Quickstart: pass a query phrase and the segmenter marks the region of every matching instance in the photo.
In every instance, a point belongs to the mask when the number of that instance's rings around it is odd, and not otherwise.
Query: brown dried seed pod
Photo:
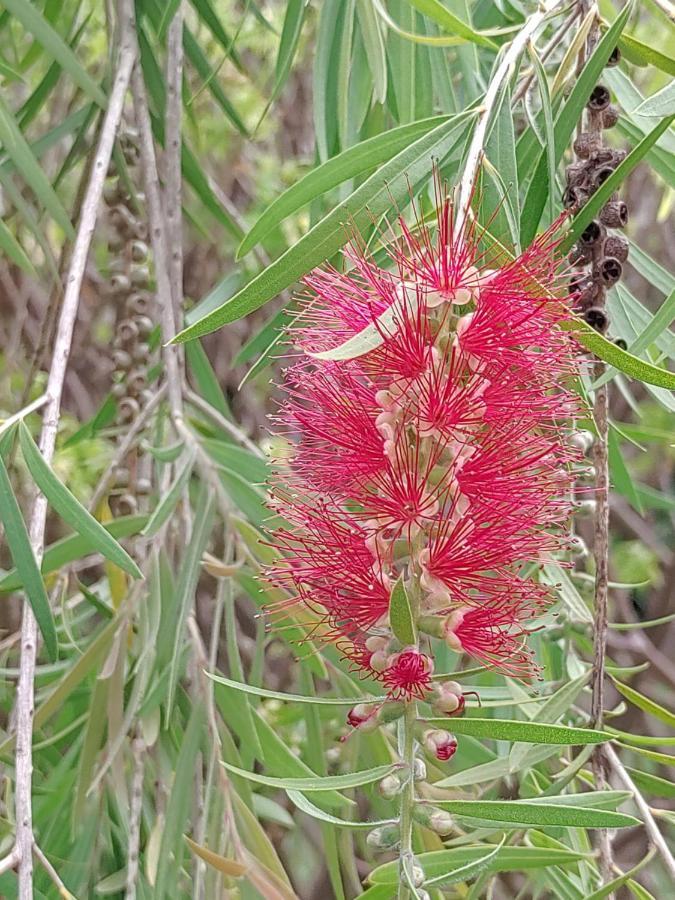
[[[104,184],[103,194],[104,200],[107,206],[112,207],[121,202],[123,198],[119,183],[116,179],[110,179]]]
[[[116,293],[126,293],[131,288],[130,279],[123,273],[114,273],[110,279],[110,286],[112,291]]]
[[[592,91],[586,106],[591,110],[598,112],[606,109],[609,105],[611,100],[611,96],[608,88],[601,84],[597,84]]]
[[[593,307],[601,307],[605,303],[604,292],[604,288],[598,283],[593,282],[581,292],[576,299],[576,306],[582,313]]]
[[[568,261],[573,265],[582,265],[591,262],[592,254],[588,246],[576,244],[568,256]]]
[[[616,168],[619,164],[625,160],[628,155],[628,151],[625,149],[617,149],[612,151],[612,165]]]
[[[577,162],[569,165],[566,170],[567,185],[572,186],[581,186],[586,180],[587,172],[587,168],[584,162]]]
[[[603,248],[606,255],[615,258],[621,263],[627,261],[629,250],[629,245],[627,240],[623,237],[619,235],[609,235],[606,240]]]
[[[149,310],[151,299],[149,293],[142,291],[136,291],[128,296],[125,302],[125,308],[129,313],[137,315],[144,315]]]
[[[123,345],[135,342],[138,337],[138,327],[134,320],[128,319],[124,319],[118,323],[116,331],[116,343]]]
[[[612,163],[615,155],[615,151],[607,147],[599,147],[591,156],[589,161],[595,166],[598,166]]]
[[[146,288],[149,281],[150,275],[148,267],[144,265],[135,265],[131,268],[130,275],[132,285],[136,288]]]
[[[609,287],[616,283],[622,277],[623,268],[621,264],[617,259],[610,257],[605,257],[600,263],[598,267],[598,272],[604,284]]]
[[[141,394],[140,393],[146,385],[147,381],[146,373],[143,369],[137,368],[129,372],[126,383],[127,385],[128,392],[133,395]]]
[[[133,359],[135,363],[147,363],[149,356],[149,345],[145,342],[138,342],[133,351]]]
[[[606,129],[614,127],[618,121],[620,113],[619,109],[615,105],[611,104],[603,111],[602,118],[602,126]]]
[[[592,178],[592,185],[594,189],[598,189],[613,173],[614,169],[613,165],[603,165],[594,170]]]
[[[130,473],[128,468],[120,466],[115,469],[114,474],[114,482],[116,487],[124,488],[128,486],[130,478]]]
[[[134,262],[141,263],[145,262],[148,257],[149,249],[146,243],[141,240],[133,240],[130,245],[130,249],[131,257]]]
[[[595,246],[602,241],[603,241],[606,235],[606,229],[599,221],[594,220],[584,229],[579,238],[579,244],[587,246]]]
[[[607,67],[612,67],[618,65],[621,59],[621,51],[617,45],[613,50],[606,64]]]
[[[137,479],[136,486],[136,492],[140,495],[146,495],[152,492],[152,484],[150,479],[141,477]]]
[[[134,226],[137,222],[136,218],[126,205],[119,203],[110,210],[110,221],[113,226],[121,230],[124,230]]]
[[[118,497],[114,498],[114,505],[116,514],[120,516],[132,515],[137,512],[138,507],[136,498],[131,493],[125,493]]]
[[[617,228],[624,228],[628,220],[628,211],[625,201],[617,200],[606,203],[600,213],[600,221],[608,227]]]
[[[150,335],[154,328],[154,324],[151,318],[147,316],[139,315],[134,318],[138,328],[138,332],[141,337],[146,338]]]
[[[599,307],[592,307],[584,312],[584,320],[593,328],[600,333],[604,333],[607,329],[609,322],[607,315],[603,309]]]
[[[127,396],[122,398],[118,406],[118,418],[120,422],[125,424],[134,421],[137,417],[140,411],[139,405],[135,399]]]
[[[116,369],[126,371],[132,366],[132,357],[126,350],[120,349],[113,350],[112,359]]]
[[[126,394],[126,385],[122,381],[118,381],[113,384],[111,388],[111,392],[114,398],[119,399],[123,398]]]
[[[583,159],[589,159],[592,154],[601,146],[601,139],[598,134],[590,132],[584,132],[579,135],[574,142],[573,149],[578,158]]]
[[[617,338],[614,342],[616,346],[625,351],[626,350],[628,349],[628,345],[626,341],[622,338]]]
[[[577,186],[568,186],[563,193],[562,201],[565,208],[569,209],[580,208],[587,202],[589,195],[587,191]]]

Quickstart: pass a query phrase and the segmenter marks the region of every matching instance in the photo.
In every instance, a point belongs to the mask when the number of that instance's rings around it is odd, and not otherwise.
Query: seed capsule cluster
[[[576,268],[569,285],[577,307],[587,323],[602,334],[607,330],[609,322],[606,310],[606,293],[621,277],[628,254],[628,243],[623,236],[612,233],[612,229],[624,229],[628,220],[627,204],[613,194],[598,215],[583,231],[570,255],[570,261]],[[564,206],[577,212],[610,176],[626,156],[626,152],[606,147],[603,142],[603,130],[614,126],[618,119],[618,109],[612,104],[609,90],[600,83],[592,91],[586,106],[586,127],[573,143],[577,160],[567,168],[567,183],[563,198]],[[617,65],[621,55],[617,47],[610,58],[608,65]]]
[[[116,424],[127,427],[134,422],[150,396],[147,388],[150,351],[149,339],[154,326],[150,316],[152,296],[150,290],[149,251],[147,241],[147,225],[139,216],[137,204],[142,202],[143,196],[135,192],[133,197],[113,160],[109,170],[109,177],[104,190],[104,198],[109,210],[110,237],[108,243],[112,260],[107,293],[117,313],[112,357],[115,367],[112,392],[117,402]],[[127,515],[138,511],[138,495],[148,495],[152,483],[144,475],[145,463],[135,449],[117,469],[110,502],[114,515]],[[127,127],[119,138],[127,169],[127,175],[134,181],[139,158],[136,129]]]

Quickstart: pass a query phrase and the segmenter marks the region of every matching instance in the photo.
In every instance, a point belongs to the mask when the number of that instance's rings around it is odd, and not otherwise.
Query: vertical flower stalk
[[[543,235],[515,260],[485,250],[486,236],[466,218],[458,228],[452,204],[437,181],[435,223],[398,221],[398,236],[385,243],[388,264],[382,268],[355,244],[346,253],[347,272],[329,266],[308,275],[301,316],[293,332],[297,359],[285,372],[286,395],[275,421],[290,445],[273,481],[273,505],[284,521],[273,537],[283,556],[268,575],[285,593],[275,610],[301,605],[317,616],[316,634],[336,644],[355,672],[380,681],[389,699],[380,710],[354,708],[348,721],[364,730],[401,715],[399,749],[404,762],[399,821],[403,895],[415,873],[411,824],[419,813],[414,780],[421,746],[440,760],[449,759],[457,746],[452,735],[441,730],[424,734],[422,746],[417,739],[417,702],[430,702],[441,715],[462,713],[465,699],[459,684],[433,680],[434,650],[443,642],[455,653],[472,657],[485,667],[527,681],[539,674],[526,638],[553,599],[536,575],[541,566],[567,549],[572,489],[582,457],[569,438],[568,422],[577,412],[576,396],[567,385],[579,369],[573,339],[558,326],[567,318],[565,278],[559,278],[553,233]],[[364,354],[345,359],[344,344],[370,325],[376,336]]]

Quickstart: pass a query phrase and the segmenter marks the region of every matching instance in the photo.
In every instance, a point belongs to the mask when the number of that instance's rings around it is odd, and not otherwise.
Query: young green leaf
[[[558,805],[550,803],[538,804],[535,798],[523,803],[515,803],[511,801],[494,801],[434,800],[434,804],[455,815],[518,825],[528,825],[594,828],[608,828],[631,827],[640,823],[634,817],[612,811],[592,809],[564,804]]]
[[[495,43],[488,37],[478,32],[451,12],[440,0],[408,0],[411,6],[437,23],[446,33],[460,37],[469,42],[493,49],[497,49]]]
[[[417,639],[416,627],[409,598],[402,575],[397,580],[391,592],[389,610],[389,621],[393,634],[404,646],[415,644]]]
[[[183,495],[185,489],[193,469],[195,456],[194,452],[189,452],[184,464],[165,495],[157,506],[141,533],[142,537],[153,537],[160,529],[174,510]]]
[[[53,662],[58,657],[58,645],[55,627],[48,596],[31,546],[29,536],[3,460],[0,455],[0,520],[3,525],[7,544],[25,593],[43,637],[49,657]]]
[[[653,701],[633,688],[626,685],[614,678],[612,678],[615,687],[627,700],[640,709],[660,720],[671,727],[675,728],[675,713],[674,713]]]
[[[300,791],[316,792],[331,791],[357,787],[373,783],[392,773],[396,769],[395,765],[382,765],[367,770],[327,776],[289,777],[274,777],[246,771],[221,760],[222,765],[229,771],[249,780],[271,787]]]
[[[396,820],[389,819],[372,821],[356,819],[357,820],[348,820],[337,817],[321,809],[309,801],[300,791],[289,789],[286,792],[289,798],[297,808],[316,819],[331,824],[343,827],[360,830],[371,830],[376,827],[383,825],[390,824]]]
[[[202,336],[259,308],[340,249],[350,239],[349,223],[356,229],[367,226],[397,203],[403,204],[409,197],[410,185],[429,177],[432,157],[444,157],[457,139],[457,132],[476,112],[470,110],[446,121],[415,141],[372,175],[348,198],[330,212],[294,245],[224,304],[177,335],[173,342],[181,343]]]
[[[304,703],[320,705],[352,706],[358,703],[373,704],[385,702],[386,697],[362,697],[340,698],[300,695],[268,690],[263,688],[229,679],[223,676],[206,673],[213,681],[249,694],[266,698],[280,700],[291,703]]]
[[[675,82],[671,81],[658,92],[645,100],[635,109],[634,114],[645,117],[652,117],[671,116],[675,114]]]
[[[37,485],[57,513],[80,535],[87,538],[98,552],[135,578],[143,578],[142,573],[135,562],[110,534],[77,500],[59,480],[45,461],[24,423],[19,424],[19,439],[23,456],[27,466]]]
[[[563,745],[577,745],[601,743],[612,739],[612,735],[603,731],[568,726],[485,718],[461,718],[452,720],[452,728],[455,733],[496,740]],[[439,728],[447,726],[447,719],[434,718],[424,720],[429,726]]]

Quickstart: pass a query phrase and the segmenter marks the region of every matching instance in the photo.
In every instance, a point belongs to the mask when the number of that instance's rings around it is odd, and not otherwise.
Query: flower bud
[[[379,791],[384,798],[389,799],[395,798],[400,792],[402,788],[402,780],[400,774],[396,772],[394,772],[382,779],[379,784]]]
[[[433,712],[450,717],[460,715],[464,712],[465,706],[465,699],[460,686],[457,682],[452,681],[435,683],[433,696],[431,704]]]
[[[413,782],[422,782],[426,780],[427,776],[427,768],[425,762],[419,758],[415,758],[413,766]]]
[[[416,888],[420,888],[424,884],[425,878],[425,874],[423,868],[417,863],[413,863],[411,874],[413,884]],[[417,891],[420,898],[422,895],[427,893],[426,891],[422,892]]]
[[[455,754],[458,745],[457,740],[454,735],[444,730],[431,730],[426,732],[423,739],[425,748],[440,761],[448,761]]]
[[[419,804],[414,807],[413,816],[416,821],[440,835],[447,835],[454,829],[454,821],[451,815],[446,811],[436,807],[426,804]]]
[[[393,824],[378,827],[372,830],[368,835],[366,841],[371,848],[379,850],[390,850],[396,848],[400,840],[399,829],[398,825]]]
[[[365,732],[373,731],[377,726],[377,708],[372,705],[360,703],[354,706],[347,714],[347,723],[354,728],[358,728]]]

